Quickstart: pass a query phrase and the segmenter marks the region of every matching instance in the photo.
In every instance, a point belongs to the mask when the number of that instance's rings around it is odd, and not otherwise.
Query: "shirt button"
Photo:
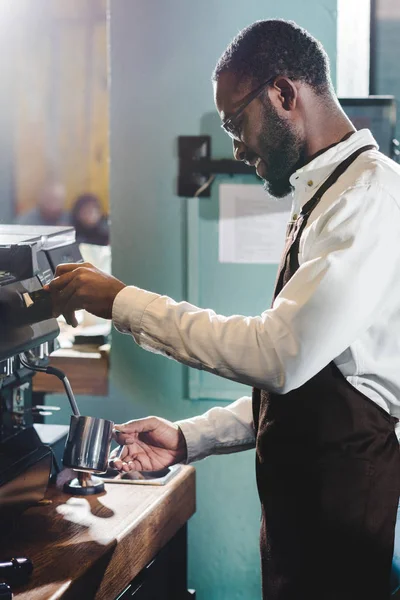
[[[293,221],[297,219],[298,217],[299,216],[295,213],[294,215],[293,213],[292,219]]]
[[[313,184],[313,181],[311,180],[310,179],[307,183],[307,184],[310,188]]]

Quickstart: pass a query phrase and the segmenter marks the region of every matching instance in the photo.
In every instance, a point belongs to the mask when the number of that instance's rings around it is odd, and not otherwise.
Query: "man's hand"
[[[54,316],[64,315],[69,323],[76,326],[75,310],[84,309],[97,316],[111,320],[113,303],[116,296],[126,285],[114,277],[101,271],[89,263],[69,263],[60,265],[56,269],[55,277],[46,288],[51,292]]]
[[[118,448],[113,451],[110,456],[110,465],[120,471],[151,471],[160,470],[172,465],[186,460],[187,452],[185,439],[182,432],[178,426],[167,420],[156,417],[150,417],[142,419],[133,420],[121,425],[115,425],[115,439],[123,448],[120,454]]]

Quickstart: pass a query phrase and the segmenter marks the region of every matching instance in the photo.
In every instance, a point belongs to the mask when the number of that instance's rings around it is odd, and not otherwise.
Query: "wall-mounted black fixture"
[[[211,159],[211,136],[200,135],[202,136],[178,136],[178,143],[179,170],[178,181],[178,196],[185,197],[193,197],[196,193],[207,181],[211,175],[224,174],[240,174],[255,175],[254,167],[250,167],[241,161],[237,161],[233,159]],[[202,197],[210,197],[211,193],[209,185],[197,196]]]

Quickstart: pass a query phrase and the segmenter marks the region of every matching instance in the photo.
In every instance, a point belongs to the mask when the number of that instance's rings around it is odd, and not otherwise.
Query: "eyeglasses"
[[[232,139],[237,141],[241,141],[240,132],[237,127],[236,120],[243,112],[246,108],[264,89],[268,85],[274,80],[276,76],[272,76],[249,94],[247,99],[232,115],[222,122],[221,126],[224,130]]]

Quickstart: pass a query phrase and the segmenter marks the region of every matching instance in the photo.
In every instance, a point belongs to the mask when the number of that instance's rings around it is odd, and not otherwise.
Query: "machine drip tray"
[[[174,477],[178,473],[181,468],[181,465],[177,464],[158,471],[134,471],[121,473],[115,469],[108,469],[106,473],[96,476],[108,483],[128,484],[145,485],[164,485]]]

